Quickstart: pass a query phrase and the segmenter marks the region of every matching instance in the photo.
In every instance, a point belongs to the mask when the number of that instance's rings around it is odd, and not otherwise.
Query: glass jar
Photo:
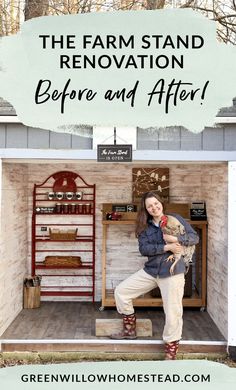
[[[57,214],[58,212],[58,214],[62,213],[62,205],[60,203],[56,203],[56,205],[55,210]]]
[[[84,207],[82,206],[85,206],[81,203],[79,203],[78,206],[78,212],[79,214],[83,214],[84,212]]]
[[[89,203],[85,204],[86,215],[87,214],[91,214],[91,205],[92,204]]]
[[[64,203],[63,206],[63,212],[64,214],[68,214],[69,212],[69,208],[67,203]]]
[[[70,210],[71,214],[75,214],[76,212],[76,204],[72,203],[71,205],[70,203]]]

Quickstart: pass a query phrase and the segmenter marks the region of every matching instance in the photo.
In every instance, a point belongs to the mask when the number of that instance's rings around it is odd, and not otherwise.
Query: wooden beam
[[[17,343],[17,341],[12,341],[12,343],[2,343],[1,352],[12,352],[16,351],[23,352],[27,351],[36,352],[49,352],[54,351],[60,352],[75,351],[84,352],[82,351],[93,352],[111,352],[116,353],[120,352],[131,353],[147,353],[156,353],[160,352],[164,353],[164,344],[162,343],[155,344],[147,343],[145,340],[143,344],[135,344],[132,340],[128,340],[124,343],[113,343],[105,344],[102,340],[92,344],[84,342],[80,342],[71,344],[65,341],[60,343],[54,343],[49,340],[47,344],[38,342],[37,341],[33,342]],[[180,344],[179,353],[205,353],[203,354],[212,353],[226,353],[227,345],[202,345],[200,341],[199,344],[188,345]]]
[[[107,336],[107,337],[113,334],[119,333],[121,332],[123,327],[123,323],[122,319],[96,319],[95,335],[99,337],[102,336]],[[152,335],[152,323],[150,319],[137,319],[136,326],[137,324],[137,336],[140,337],[151,337]]]

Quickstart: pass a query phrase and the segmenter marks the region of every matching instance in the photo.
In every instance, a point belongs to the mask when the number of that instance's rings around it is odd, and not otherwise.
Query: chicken
[[[164,235],[165,234],[166,234],[178,237],[180,235],[186,234],[185,233],[185,229],[184,227],[179,221],[176,217],[169,215],[162,215],[161,220],[160,227]],[[195,245],[190,245],[192,246],[182,246],[182,250],[180,253],[171,255],[165,260],[168,261],[173,261],[173,263],[170,268],[170,274],[173,275],[175,266],[178,261],[180,260],[180,259],[182,255],[188,272],[189,267],[189,263],[193,262],[192,261],[192,257],[195,250]]]

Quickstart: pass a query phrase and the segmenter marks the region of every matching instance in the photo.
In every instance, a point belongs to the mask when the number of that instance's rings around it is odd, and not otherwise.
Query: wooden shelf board
[[[44,296],[91,296],[92,298],[93,294],[92,292],[71,291],[42,291],[41,289],[41,295]]]
[[[103,220],[102,223],[104,225],[121,225],[130,224],[132,225],[136,223],[136,220],[121,220],[117,221],[109,220]],[[188,220],[187,221],[192,225],[207,225],[208,223],[207,221],[201,220],[196,221]]]
[[[91,265],[84,265],[75,267],[67,266],[49,266],[41,265],[37,265],[36,264],[35,269],[41,269],[45,270],[52,269],[60,269],[58,270],[65,269],[77,269],[75,270],[82,269],[91,269],[94,267]],[[47,276],[46,274],[45,276]],[[59,274],[58,276],[60,276]]]
[[[102,223],[104,225],[131,225],[135,224],[135,220],[123,220],[117,221],[107,220],[103,220]]]
[[[93,252],[93,250],[79,250],[75,249],[77,250],[67,249],[68,250],[64,249],[58,249],[54,248],[56,249],[51,249],[39,250],[35,250],[35,252]]]
[[[43,213],[37,212],[39,213],[33,213],[38,216],[44,215],[42,216],[47,216],[51,215],[56,216],[81,216],[79,217],[84,216],[93,216],[93,213],[68,213],[70,212],[66,213],[57,213],[53,212]]]
[[[74,240],[67,240],[59,239],[57,240],[53,239],[55,240],[48,238],[44,238],[46,239],[40,238],[42,239],[37,239],[34,241],[39,242],[75,242],[73,243],[78,242],[93,242],[93,239],[91,238],[84,239],[82,238],[77,238]]]
[[[162,299],[153,297],[149,294],[147,294],[143,297],[140,297],[136,299],[133,300],[134,307],[135,306],[162,306]],[[202,298],[195,292],[194,292],[192,296],[183,298],[183,306],[186,307],[200,307],[204,306]],[[102,306],[105,306],[103,307],[109,306],[114,307],[115,305],[115,300],[113,295],[114,294],[108,291],[107,290],[105,298],[102,302]]]

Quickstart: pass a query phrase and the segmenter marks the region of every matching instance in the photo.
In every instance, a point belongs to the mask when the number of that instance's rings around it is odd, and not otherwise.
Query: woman
[[[166,260],[170,255],[181,253],[181,245],[194,245],[198,243],[198,238],[197,234],[190,225],[180,215],[173,214],[185,228],[185,234],[177,237],[171,235],[163,234],[160,227],[161,218],[164,214],[163,204],[159,197],[154,193],[148,192],[142,195],[141,206],[136,223],[136,234],[139,244],[139,250],[141,255],[149,257],[142,269],[135,273],[118,285],[115,291],[115,296],[117,311],[123,315],[123,331],[119,334],[113,335],[112,338],[117,338],[132,339],[136,338],[136,318],[133,307],[132,300],[143,294],[148,292],[158,286],[160,288],[165,316],[165,324],[163,334],[163,338],[165,345],[166,360],[174,360],[178,349],[178,345],[182,335],[183,315],[183,310],[182,301],[184,290],[185,276],[185,264],[182,257],[175,265],[173,275],[170,274],[170,269],[172,262]]]

